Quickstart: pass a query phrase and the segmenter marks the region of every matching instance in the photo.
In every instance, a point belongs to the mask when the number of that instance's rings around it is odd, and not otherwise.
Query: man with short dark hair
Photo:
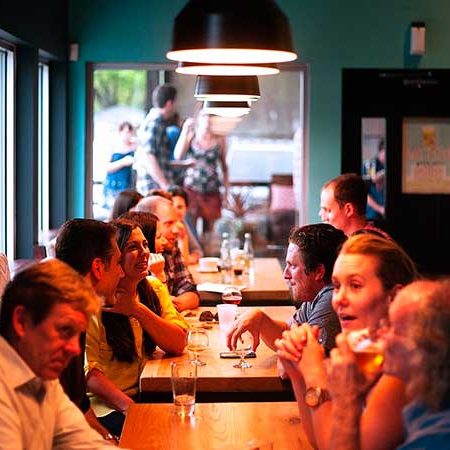
[[[348,236],[362,229],[372,230],[386,238],[390,239],[389,235],[381,229],[375,227],[369,223],[366,218],[367,194],[367,189],[364,181],[361,176],[353,173],[348,173],[339,176],[325,183],[321,191],[321,195],[319,216],[324,223],[328,223],[341,230]]]
[[[164,269],[167,279],[167,286],[172,298],[174,305],[178,311],[195,308],[199,306],[199,298],[194,281],[191,274],[182,259],[181,252],[177,245],[177,240],[179,229],[177,225],[178,221],[175,209],[172,202],[158,195],[143,198],[135,207],[137,212],[149,212],[157,216],[161,227],[161,231],[167,242],[165,250],[163,254],[165,261],[165,265]]]
[[[19,273],[8,285],[3,296],[0,317],[0,448],[32,449],[37,450],[79,448],[101,449],[110,447],[87,423],[82,414],[69,399],[57,379],[71,359],[81,353],[79,343],[80,335],[85,332],[89,316],[99,308],[99,300],[89,284],[64,262],[53,259],[32,266]]]
[[[87,280],[92,286],[97,294],[102,298],[104,306],[113,306],[115,302],[115,292],[119,281],[124,275],[120,262],[121,254],[115,238],[116,228],[111,224],[91,219],[72,219],[63,224],[57,236],[55,249],[56,257],[68,264]],[[83,412],[90,425],[103,435],[105,439],[115,439],[100,423],[90,407],[90,403],[86,393],[86,381],[84,371],[85,333],[80,337],[80,345],[82,352],[72,360],[62,374],[60,380],[63,387],[71,399]]]
[[[153,107],[148,114],[140,128],[139,135],[142,145],[138,150],[136,157],[137,159],[135,166],[137,173],[137,189],[141,194],[147,195],[152,188],[159,188],[166,189],[170,184],[174,183],[174,173],[171,164],[171,152],[169,139],[166,132],[166,129],[170,123],[169,120],[175,112],[176,88],[167,83],[156,87],[152,94]]]
[[[293,323],[307,323],[319,326],[319,340],[328,352],[333,347],[335,337],[340,330],[339,321],[331,305],[332,294],[331,275],[334,263],[341,245],[346,239],[345,233],[327,224],[313,224],[293,229],[289,237],[284,276],[290,287],[293,302],[297,309],[288,323],[271,319],[265,312],[257,309],[241,315],[233,324],[227,335],[227,343],[230,349],[234,349],[239,336],[248,330],[253,335],[253,348],[258,347],[260,336],[267,345],[275,351],[275,340],[281,338],[283,331],[289,329]]]

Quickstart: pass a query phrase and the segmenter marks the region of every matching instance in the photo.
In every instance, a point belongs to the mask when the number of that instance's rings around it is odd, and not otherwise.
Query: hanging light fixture
[[[258,80],[256,76],[205,76],[199,75],[196,79],[194,97],[199,100],[222,101],[257,101],[260,97],[260,93]]]
[[[296,60],[297,56],[293,49],[291,32],[287,18],[273,0],[190,0],[176,17],[173,32],[173,49],[166,54],[169,59],[177,61],[215,65],[229,65],[244,64],[257,70],[257,64],[278,63]]]
[[[221,101],[208,101],[210,100],[204,102],[203,110],[208,114],[211,114],[223,117],[240,117],[244,115],[249,114],[251,107],[249,102],[241,101],[243,102]]]
[[[245,76],[256,75],[261,76],[278,74],[280,71],[275,64],[256,64],[252,65],[238,64],[213,64],[191,63],[180,61],[177,66],[176,71],[178,73],[192,75],[213,75],[236,76]]]

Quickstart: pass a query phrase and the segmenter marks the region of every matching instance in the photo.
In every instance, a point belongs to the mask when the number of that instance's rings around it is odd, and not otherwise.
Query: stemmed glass
[[[245,332],[237,339],[235,352],[240,356],[240,361],[232,366],[241,369],[252,368],[251,364],[245,361],[245,358],[252,348],[253,340],[252,336],[249,332]]]
[[[199,359],[199,353],[205,350],[209,346],[209,341],[207,333],[205,329],[201,328],[192,328],[188,330],[187,341],[187,345],[186,349],[194,354],[195,359],[191,363],[200,367],[207,364]]]
[[[230,286],[225,288],[222,295],[222,299],[223,303],[230,304],[234,304],[238,305],[241,303],[242,299],[242,294],[240,290],[235,287]]]

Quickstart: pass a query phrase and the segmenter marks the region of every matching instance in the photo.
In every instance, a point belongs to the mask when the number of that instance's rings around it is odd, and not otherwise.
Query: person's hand
[[[108,308],[108,312],[112,312],[124,315],[129,317],[134,315],[140,304],[136,296],[131,295],[127,293],[120,289],[116,290],[116,298],[117,300],[114,306],[110,308]]]
[[[183,239],[184,238],[186,234],[186,230],[185,226],[182,221],[177,221],[175,225],[177,227],[178,231],[178,237],[179,239]]]
[[[190,117],[186,119],[183,124],[183,129],[187,132],[193,133],[195,128],[195,119]]]
[[[158,275],[162,273],[164,269],[165,264],[165,260],[162,254],[158,253],[150,253],[149,259],[148,262],[148,270],[153,274],[159,278]]]
[[[319,329],[306,323],[299,326],[294,324],[291,329],[284,331],[281,339],[277,339],[275,343],[280,361],[286,371],[287,375],[291,378],[299,373],[307,372],[308,374],[322,370],[322,365],[324,358],[324,352],[323,348],[318,342]]]
[[[336,348],[332,349],[330,353],[330,357],[326,364],[328,380],[328,387],[332,397],[337,400],[354,400],[358,398],[363,397],[370,388],[374,381],[374,377],[367,378],[362,371],[358,367],[355,356],[348,343],[347,338],[345,333],[341,333],[336,338]]]
[[[285,330],[282,334],[282,338],[275,341],[275,345],[277,349],[278,356],[283,359],[296,363],[300,361],[302,357],[303,349],[306,345],[307,341],[307,335],[305,329],[301,326],[294,324],[290,330]]]
[[[260,310],[253,310],[245,313],[235,320],[228,331],[226,338],[227,340],[227,345],[230,350],[235,350],[238,338],[244,333],[248,331],[253,336],[253,343],[252,348],[254,352],[257,348],[260,341],[260,336],[261,324],[264,317],[264,312]]]
[[[198,263],[200,256],[198,253],[190,253],[188,256],[187,261],[187,265],[194,265]]]

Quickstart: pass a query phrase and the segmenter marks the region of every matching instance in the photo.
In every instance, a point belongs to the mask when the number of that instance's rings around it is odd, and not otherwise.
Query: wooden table
[[[251,306],[274,305],[291,305],[289,289],[284,279],[282,270],[280,264],[276,258],[255,258],[254,263],[254,275],[250,276],[244,275],[242,280],[235,280],[232,284],[247,286],[242,290],[243,298],[243,304]],[[188,266],[196,283],[199,284],[207,282],[218,283],[222,283],[222,277],[220,273],[202,273],[198,272],[198,266]],[[221,294],[212,292],[199,291],[200,300],[202,306],[209,305],[215,305],[221,302]]]
[[[192,418],[180,418],[174,413],[173,404],[135,404],[130,407],[126,419],[119,446],[137,450],[141,449],[202,450],[243,450],[253,448],[248,446],[250,440],[255,439],[272,442],[274,450],[308,450],[312,449],[307,440],[299,416],[296,402],[273,402],[269,403],[197,403],[195,413]]]
[[[251,364],[251,368],[242,370],[232,367],[239,360],[220,358],[219,353],[227,350],[224,333],[220,331],[218,324],[213,324],[208,331],[209,343],[209,348],[200,354],[200,358],[206,362],[205,366],[198,367],[197,391],[200,395],[200,401],[246,401],[258,399],[263,400],[293,400],[293,396],[290,384],[280,379],[276,365],[277,358],[276,353],[269,348],[261,341],[256,351],[257,356],[248,360]],[[145,401],[152,401],[156,393],[165,393],[165,396],[160,396],[163,400],[168,401],[171,395],[170,372],[170,362],[175,361],[188,360],[190,355],[186,352],[180,356],[168,356],[158,349],[153,354],[153,359],[147,362],[140,377],[140,390]],[[287,321],[292,315],[295,307],[281,306],[279,307],[267,307],[261,308],[270,316],[277,320]],[[196,316],[186,319],[193,325],[199,325],[198,319],[201,311],[209,310],[215,315],[216,307],[202,307],[193,311]],[[253,307],[238,307],[243,312]]]

